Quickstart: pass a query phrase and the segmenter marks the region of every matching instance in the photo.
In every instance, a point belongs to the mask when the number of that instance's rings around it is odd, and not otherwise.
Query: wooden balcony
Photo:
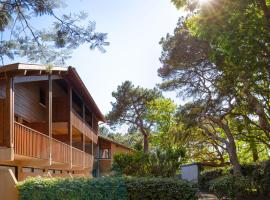
[[[50,139],[48,136],[41,133],[23,125],[16,122],[14,124],[14,150],[15,154],[39,159],[49,159],[49,152],[50,154],[49,143]]]
[[[28,127],[14,121],[14,151],[16,156],[21,158],[19,160],[27,160],[36,159],[48,161],[51,159],[51,163],[68,164],[72,167],[83,169],[87,168],[92,168],[93,162],[93,156],[78,149],[48,136],[43,134],[42,133]],[[51,152],[51,158],[50,157],[50,150]]]
[[[62,163],[67,163],[67,164],[71,162],[71,147],[68,145],[57,140],[53,138],[52,141],[52,161]]]
[[[95,143],[97,143],[98,139],[97,133],[96,135],[95,133],[91,127],[89,127],[89,125],[85,123],[83,119],[77,112],[73,110],[72,113],[72,124],[75,128],[79,130]]]

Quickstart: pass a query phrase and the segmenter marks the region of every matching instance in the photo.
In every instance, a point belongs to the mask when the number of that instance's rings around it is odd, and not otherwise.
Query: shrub
[[[199,189],[202,191],[209,191],[210,184],[210,180],[211,181],[222,176],[224,174],[223,169],[219,168],[218,169],[210,170],[202,172],[199,177]]]
[[[130,178],[132,179],[127,179],[126,184],[127,184],[128,192],[128,199],[131,200],[137,200],[141,199],[146,200],[169,200],[173,199],[186,200],[197,200],[196,194],[197,190],[197,188],[195,184],[189,182],[178,180],[180,179],[172,178]]]
[[[226,175],[221,177],[220,177],[211,181],[210,182],[210,191],[214,192],[218,198],[231,198],[233,199],[237,197],[243,197],[248,196],[251,192],[251,187],[250,182],[247,178],[242,176],[238,177],[231,175]]]
[[[146,177],[144,176],[164,177],[171,177],[176,175],[177,170],[179,170],[179,167],[184,156],[184,150],[180,149],[175,150],[169,149],[164,151],[157,150],[156,152],[147,153],[141,152],[136,152],[132,154],[127,154],[119,153],[114,156],[114,161],[112,166],[112,170],[118,175],[122,174],[132,176],[139,176]]]
[[[109,177],[104,178],[90,179],[52,179],[32,178],[18,184],[19,196],[20,200],[64,200],[82,200],[80,199],[89,200],[135,200],[139,199],[150,200],[154,200],[158,199],[163,200],[193,200],[197,199],[196,196],[197,188],[194,184],[177,179],[169,178],[151,178]]]
[[[36,178],[32,178],[18,184],[19,196],[20,200],[64,200],[79,200],[83,199],[92,200],[127,200],[127,191],[124,179],[122,178],[114,178],[86,179],[50,179]]]

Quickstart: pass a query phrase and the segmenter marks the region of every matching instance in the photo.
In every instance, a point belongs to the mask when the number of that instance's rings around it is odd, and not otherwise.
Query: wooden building
[[[95,162],[93,173],[94,176],[105,176],[110,174],[112,164],[114,155],[117,153],[130,153],[134,151],[133,149],[115,141],[100,135],[99,134],[98,141],[98,149],[96,153]]]
[[[68,177],[81,176],[89,177],[93,171],[94,157],[97,153],[98,147],[98,122],[105,122],[105,119],[74,68],[50,67],[39,65],[17,63],[0,67],[0,168],[11,168],[14,172],[18,180],[22,180],[29,176],[45,175],[52,176]]]

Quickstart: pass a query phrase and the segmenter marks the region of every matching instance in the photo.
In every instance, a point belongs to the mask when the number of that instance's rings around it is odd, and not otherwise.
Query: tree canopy
[[[147,89],[139,87],[135,87],[130,81],[125,81],[122,85],[118,86],[117,91],[113,92],[112,95],[115,99],[115,102],[112,102],[112,109],[107,116],[108,121],[109,125],[114,126],[120,126],[124,124],[130,125],[130,129],[135,129],[139,131],[143,135],[144,139],[144,151],[148,152],[148,142],[149,144],[148,138],[150,134],[151,127],[153,126],[153,121],[146,119],[147,109],[147,103],[159,97],[161,97],[161,93],[156,89]]]
[[[104,46],[109,44],[106,40],[108,34],[104,33],[95,32],[96,24],[94,21],[89,21],[86,26],[79,25],[87,18],[87,13],[83,12],[75,14],[65,14],[62,16],[57,16],[55,11],[64,5],[64,2],[60,0],[5,0],[0,2],[0,32],[1,36],[0,47],[0,54],[1,64],[4,65],[5,60],[9,59],[13,60],[17,57],[26,57],[30,62],[34,62],[62,64],[70,57],[72,50],[77,48],[83,44],[89,44],[90,49],[98,48],[102,51],[105,51]],[[46,29],[42,29],[33,25],[32,20],[36,18],[40,20],[45,20],[42,17],[46,16],[50,18],[52,22],[51,28]]]
[[[269,36],[268,32],[269,24],[269,1],[233,1],[225,0],[209,1],[204,4],[194,1],[173,0],[172,2],[179,8],[186,8],[190,13],[188,17],[181,17],[173,35],[168,35],[160,41],[163,48],[161,59],[162,67],[158,70],[158,74],[163,80],[159,87],[164,90],[176,91],[189,100],[187,104],[180,107],[178,123],[184,125],[183,133],[192,128],[193,133],[199,132],[215,144],[217,153],[221,156],[220,151],[225,150],[234,169],[235,174],[240,174],[239,155],[237,149],[243,142],[248,145],[255,161],[258,157],[258,149],[261,144],[269,149],[269,96],[269,44]]]

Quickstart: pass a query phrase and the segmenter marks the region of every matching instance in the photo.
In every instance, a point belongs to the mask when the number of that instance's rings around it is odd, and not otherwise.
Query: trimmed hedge
[[[266,196],[270,196],[270,160],[259,163],[243,164],[241,166],[241,170],[244,177],[248,179],[253,189],[257,191],[257,193]],[[228,168],[224,167],[225,168],[218,168],[210,170],[204,171],[200,174],[199,181],[199,186],[200,190],[205,191],[209,191],[210,182],[215,179],[226,175],[230,175],[234,174],[232,168]]]
[[[226,175],[210,181],[210,191],[214,193],[219,198],[227,198],[234,199],[238,197],[246,197],[250,195],[252,195],[251,184],[249,180],[245,177],[236,177],[232,175]]]
[[[211,181],[222,176],[224,174],[224,170],[219,168],[217,169],[211,170],[202,172],[199,177],[199,189],[202,191],[209,191],[210,185],[210,181]]]
[[[158,199],[163,200],[193,200],[197,199],[196,192],[197,194],[197,187],[192,183],[172,178],[148,178],[114,177],[105,177],[107,178],[87,179],[56,179],[32,178],[18,184],[17,187],[19,191],[19,200],[64,200],[117,200],[139,200],[137,199],[154,200]]]

